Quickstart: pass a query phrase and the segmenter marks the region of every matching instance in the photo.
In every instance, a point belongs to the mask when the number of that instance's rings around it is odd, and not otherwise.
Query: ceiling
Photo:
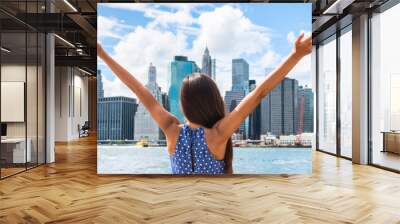
[[[312,0],[313,6],[312,30],[313,36],[313,44],[318,43],[323,40],[335,33],[337,29],[341,29],[348,25],[352,23],[352,19],[364,13],[372,12],[376,9],[384,4],[390,0]]]
[[[0,0],[0,26],[3,33],[14,33],[8,34],[4,37],[14,41],[15,49],[19,45],[23,46],[19,33],[27,31],[37,32],[54,32],[59,36],[55,40],[56,65],[65,66],[78,66],[89,71],[94,75],[96,70],[96,33],[97,21],[96,2],[123,2],[114,0]],[[338,23],[338,21],[346,21],[342,18],[355,16],[361,12],[373,9],[388,1],[389,0],[250,0],[250,2],[291,3],[312,3],[312,30],[314,43],[325,36],[331,34],[328,32],[335,32],[335,29],[328,30]],[[144,0],[140,1],[136,0],[136,2],[154,2],[149,0]],[[202,2],[215,2],[215,0],[202,0]],[[167,2],[172,0],[160,0],[156,2]],[[181,0],[181,2],[191,2],[191,0]],[[126,2],[135,2],[127,0]],[[349,20],[351,24],[351,18]]]
[[[97,23],[96,0],[0,0],[0,26],[2,31],[3,47],[7,41],[7,47],[14,50],[8,55],[10,59],[13,54],[17,59],[17,55],[26,55],[25,48],[25,32],[27,32],[28,42],[31,38],[29,33],[40,33],[49,32],[57,34],[55,38],[55,60],[56,66],[77,66],[95,75],[96,73],[96,32]],[[33,46],[28,44],[27,50],[29,55]]]

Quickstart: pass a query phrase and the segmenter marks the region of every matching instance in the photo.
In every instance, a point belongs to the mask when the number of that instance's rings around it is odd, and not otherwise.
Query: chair
[[[90,124],[89,126],[89,121],[85,121],[85,122],[80,128],[80,125],[78,125],[79,133],[79,138],[82,137],[87,137],[89,134]]]

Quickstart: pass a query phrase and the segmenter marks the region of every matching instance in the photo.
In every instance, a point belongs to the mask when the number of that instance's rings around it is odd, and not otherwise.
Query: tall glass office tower
[[[240,58],[241,59],[233,59],[232,62],[232,84],[231,91],[227,91],[225,95],[225,102],[227,106],[228,110],[230,110],[232,101],[235,100],[238,105],[243,98],[244,98],[245,94],[249,92],[249,65],[245,60]]]
[[[134,134],[136,140],[145,139],[152,141],[156,141],[161,139],[161,133],[157,124],[150,114],[140,101],[135,117],[135,136]],[[148,81],[146,87],[161,104],[162,102],[162,95],[161,90],[157,83],[156,67],[154,65],[150,64],[148,72]]]
[[[180,90],[183,79],[187,76],[195,72],[199,72],[200,70],[196,64],[196,63],[192,61],[188,61],[188,58],[184,56],[175,56],[173,61],[171,63],[171,82],[168,94],[169,98],[170,112],[178,118],[182,122],[184,122],[184,116],[181,110],[180,101]]]
[[[136,99],[122,96],[116,96],[114,97],[108,97],[100,98],[97,103],[98,117],[98,127],[97,140],[133,140],[134,138],[135,114],[137,105],[136,103]]]
[[[214,81],[216,81],[216,60],[215,58],[211,60],[211,76]]]
[[[305,87],[300,86],[298,92],[298,97],[299,97],[298,101],[299,107],[298,105],[299,112],[297,113],[300,117],[302,114],[303,118],[299,117],[298,122],[298,130],[307,133],[311,133],[313,132],[314,110],[314,96],[313,92],[311,88]]]
[[[98,98],[103,98],[104,96],[104,92],[102,79],[101,70],[97,70],[97,98],[100,99]]]
[[[241,59],[232,59],[232,87],[230,91],[226,91],[224,100],[228,111],[232,111],[242,100],[249,91],[249,64],[244,59],[240,58]],[[238,132],[245,136],[248,128],[248,118],[246,118],[246,121],[241,124],[238,130]]]
[[[252,113],[249,114],[247,132],[247,138],[249,139],[256,140],[260,139],[261,123],[261,103],[257,105],[257,106]],[[250,92],[254,90],[256,87],[256,81],[254,80],[249,80],[249,90]]]
[[[298,81],[294,79],[286,78],[265,97],[263,99],[261,103],[261,134],[271,133],[275,135],[287,135],[296,134],[298,115]]]
[[[249,74],[249,65],[246,60],[245,60],[241,58],[237,59],[232,59],[232,90],[236,90],[248,92]]]

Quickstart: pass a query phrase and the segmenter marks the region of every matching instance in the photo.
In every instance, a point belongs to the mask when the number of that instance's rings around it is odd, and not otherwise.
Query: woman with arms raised
[[[283,62],[264,79],[253,91],[248,94],[232,112],[226,114],[224,103],[217,86],[214,81],[205,74],[195,73],[184,78],[180,92],[181,108],[185,117],[185,123],[181,124],[178,119],[162,107],[148,89],[104,51],[101,45],[97,44],[97,55],[104,61],[123,83],[131,89],[149,112],[166,136],[168,153],[170,157],[172,174],[231,174],[233,157],[231,136],[244,120],[250,114],[266,95],[276,87],[302,58],[312,51],[311,36],[304,38],[303,32],[296,40],[292,51]]]

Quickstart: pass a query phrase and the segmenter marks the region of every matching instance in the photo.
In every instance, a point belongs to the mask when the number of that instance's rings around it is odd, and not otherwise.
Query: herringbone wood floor
[[[67,144],[57,144],[56,163],[40,167],[7,179],[0,181],[0,223],[172,223],[342,223],[400,223],[400,175],[368,166],[353,165],[348,161],[317,152],[314,153],[313,175],[276,176],[272,175],[259,176],[211,177],[129,176],[97,176],[96,171],[96,143],[94,138],[87,139]]]

